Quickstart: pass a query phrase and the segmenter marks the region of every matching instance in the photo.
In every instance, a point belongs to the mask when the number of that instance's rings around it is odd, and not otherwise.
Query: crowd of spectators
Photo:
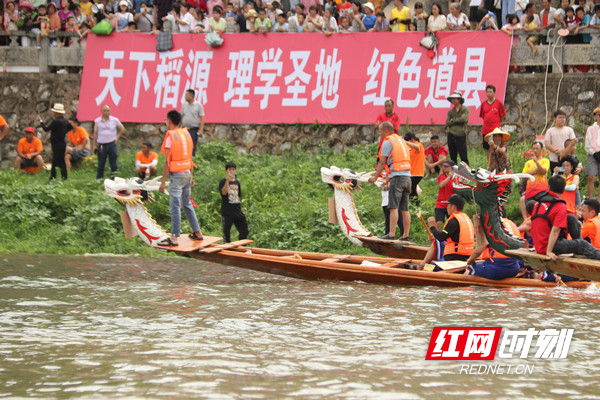
[[[576,0],[574,5],[568,0],[560,0],[557,10],[553,8],[549,0],[542,0],[542,9],[538,14],[535,4],[525,0],[514,0],[514,11],[509,7],[508,14],[498,8],[505,1],[495,0],[472,0],[462,7],[460,0],[449,0],[448,5],[448,15],[444,14],[442,4],[434,2],[429,10],[425,10],[422,2],[416,1],[410,9],[406,0],[376,0],[365,2],[358,0],[220,0],[53,0],[45,4],[37,0],[12,0],[5,1],[0,28],[8,35],[17,30],[35,33],[39,44],[39,37],[56,31],[77,32],[83,40],[91,27],[104,19],[110,21],[115,32],[149,32],[161,30],[184,33],[231,32],[321,32],[327,35],[335,33],[392,31],[397,32],[408,31],[501,30],[512,36],[515,29],[531,32],[527,41],[535,55],[535,45],[540,42],[539,32],[544,29],[561,27],[575,34],[568,38],[570,43],[590,43],[590,34],[577,35],[578,31],[587,27],[600,28],[600,1],[590,5],[584,0]],[[57,45],[67,46],[72,42],[65,40]],[[515,35],[515,46],[519,40]]]

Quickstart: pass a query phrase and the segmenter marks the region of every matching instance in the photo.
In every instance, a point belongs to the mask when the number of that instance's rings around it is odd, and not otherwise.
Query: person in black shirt
[[[241,186],[236,173],[236,164],[232,162],[228,162],[225,166],[227,176],[219,182],[219,191],[221,195],[221,211],[223,227],[223,241],[229,244],[231,227],[234,223],[239,233],[239,240],[246,239],[248,235],[248,227],[246,218],[241,208],[241,199],[242,195]]]
[[[54,115],[54,120],[47,126],[42,120],[40,115],[38,114],[37,118],[41,123],[41,127],[46,131],[50,131],[50,139],[52,151],[51,180],[56,178],[56,167],[61,168],[61,175],[63,180],[67,180],[67,168],[65,162],[66,141],[65,140],[68,132],[74,128],[72,127],[64,116],[65,112],[64,105],[57,102],[51,110]]]

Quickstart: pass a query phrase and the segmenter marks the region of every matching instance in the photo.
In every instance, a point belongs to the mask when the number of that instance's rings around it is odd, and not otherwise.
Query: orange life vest
[[[514,235],[512,236],[523,238],[523,233],[519,232],[518,228],[515,223],[507,218],[503,218],[503,223],[506,228]],[[492,248],[488,245],[481,255],[482,260],[486,260],[492,258],[491,251]],[[494,250],[493,257],[494,259],[501,258],[511,258],[506,256],[501,253]]]
[[[595,229],[595,235],[594,239],[591,243],[595,248],[600,249],[600,214],[595,217],[590,219],[585,223],[592,223]]]
[[[411,169],[410,156],[409,147],[400,136],[396,134],[392,134],[387,137],[384,141],[389,141],[392,146],[392,151],[388,157],[391,157],[393,162],[392,166],[394,171],[390,171],[389,165],[385,165],[385,169],[388,174],[391,172],[408,171]],[[381,160],[381,154],[383,146],[383,142],[378,155]]]
[[[450,236],[447,239],[443,255],[456,254],[468,256],[472,254],[474,250],[474,228],[471,219],[463,212],[458,212],[450,216],[444,227],[445,228],[449,221],[454,218],[458,221],[460,229],[459,236],[459,242],[455,243]]]
[[[567,213],[575,215],[576,190],[574,191],[567,191],[565,190],[563,194],[559,197],[566,201],[567,209]],[[571,176],[565,179],[566,181],[566,185],[572,185],[576,175],[572,174]]]
[[[161,152],[166,155],[166,150],[165,145],[167,138],[171,137],[171,145],[169,157],[166,161],[168,163],[170,172],[181,172],[190,170],[192,167],[192,157],[193,143],[190,135],[186,129],[182,128],[167,131],[162,147]]]

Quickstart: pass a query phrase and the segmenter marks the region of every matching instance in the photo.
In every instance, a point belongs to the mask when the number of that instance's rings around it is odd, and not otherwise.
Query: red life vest
[[[405,142],[403,138],[396,134],[392,134],[387,137],[384,141],[389,141],[392,146],[392,151],[388,157],[391,157],[393,162],[392,166],[394,171],[390,171],[389,165],[386,164],[385,169],[388,174],[391,172],[408,171],[411,169],[410,158],[409,146]],[[381,152],[383,147],[383,143],[378,154],[379,159],[381,159]]]
[[[169,157],[166,161],[168,163],[170,172],[181,172],[190,170],[192,167],[192,157],[193,143],[190,135],[187,129],[181,128],[167,131],[161,150],[162,153],[166,155],[167,151],[165,145],[167,138],[171,138],[171,145]]]
[[[519,232],[518,228],[514,222],[506,218],[503,218],[503,223],[506,228],[514,235],[512,236],[523,238],[523,233]],[[506,256],[501,253],[494,250],[493,257],[491,253],[492,248],[488,245],[480,257],[484,260],[491,258],[497,259],[498,258],[511,258]]]
[[[471,219],[463,212],[458,212],[450,216],[444,227],[444,229],[451,219],[455,219],[458,221],[460,229],[459,236],[459,242],[455,243],[450,236],[447,239],[443,255],[456,254],[468,256],[472,254],[474,250],[474,228]]]

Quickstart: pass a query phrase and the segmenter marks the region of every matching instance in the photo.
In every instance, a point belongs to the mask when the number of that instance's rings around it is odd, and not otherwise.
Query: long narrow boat
[[[175,247],[158,247],[157,243],[167,238],[167,234],[152,218],[142,203],[143,192],[158,190],[158,178],[151,181],[143,181],[137,178],[115,178],[114,182],[108,179],[104,182],[107,195],[116,198],[127,210],[122,212],[121,217],[125,227],[130,229],[148,245],[178,254],[182,256],[274,274],[309,280],[358,281],[370,283],[410,286],[462,287],[466,286],[543,288],[556,287],[558,283],[551,283],[530,279],[512,278],[501,280],[489,280],[484,278],[456,273],[407,269],[422,261],[406,258],[389,258],[290,251],[266,249],[246,246],[253,241],[248,240],[219,244],[222,238],[205,236],[202,241],[192,240],[185,235],[181,236],[179,245]],[[588,282],[576,281],[566,283],[570,288],[585,289],[594,283]]]
[[[203,241],[193,241],[181,235],[179,247],[155,247],[184,256],[211,262],[306,280],[345,281],[360,281],[368,283],[407,286],[423,286],[456,287],[477,286],[507,288],[517,287],[534,288],[548,288],[557,287],[558,283],[552,283],[534,279],[511,278],[500,280],[493,280],[457,273],[437,272],[407,269],[421,260],[330,254],[266,249],[246,246],[252,240],[245,240],[224,244],[217,244],[222,238],[205,236]],[[580,289],[588,288],[592,282],[575,281],[565,283],[568,287]]]
[[[526,250],[507,250],[508,254],[522,259],[534,269],[547,270],[559,274],[592,280],[597,279],[600,275],[600,260],[589,259],[583,256],[565,255],[558,256],[554,262],[549,256]]]
[[[418,259],[423,259],[428,251],[428,247],[409,242],[397,240],[390,240],[380,239],[375,236],[370,236],[354,235],[354,237],[361,241],[364,247],[368,248],[374,253],[390,257]]]

